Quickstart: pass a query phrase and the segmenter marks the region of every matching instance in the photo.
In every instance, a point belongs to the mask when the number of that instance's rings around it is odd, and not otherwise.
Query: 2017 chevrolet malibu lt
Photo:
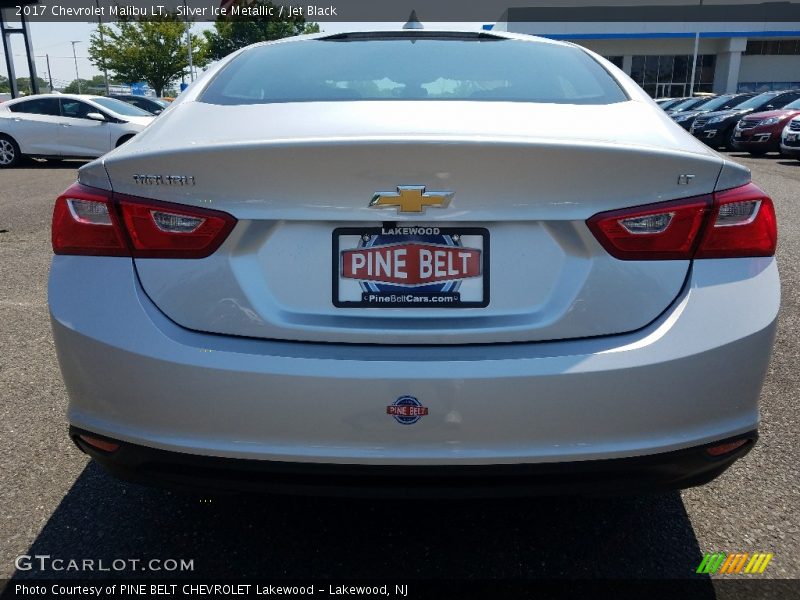
[[[727,147],[734,148],[735,129],[738,122],[750,113],[770,111],[780,109],[800,98],[800,89],[790,91],[764,92],[731,109],[711,112],[695,118],[689,130],[692,134],[713,148]]]
[[[25,156],[49,158],[96,158],[127,141],[146,127],[153,120],[153,115],[124,102],[110,98],[98,96],[66,94],[43,94],[9,101],[0,105],[0,168],[14,167]]]
[[[69,396],[70,435],[81,449],[120,477],[150,483],[305,493],[501,494],[677,488],[708,482],[749,451],[757,438],[759,395],[771,352],[779,304],[775,215],[772,202],[743,169],[684,133],[630,78],[603,58],[571,44],[506,33],[403,30],[322,34],[250,46],[219,62],[177,99],[174,105],[131,142],[80,169],[78,182],[56,199],[49,301],[56,349]]]

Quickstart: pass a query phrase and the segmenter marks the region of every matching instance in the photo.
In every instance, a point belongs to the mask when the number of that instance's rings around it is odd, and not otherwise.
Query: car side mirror
[[[97,112],[86,113],[86,118],[89,119],[97,121],[104,122],[106,121],[106,118],[101,113]]]

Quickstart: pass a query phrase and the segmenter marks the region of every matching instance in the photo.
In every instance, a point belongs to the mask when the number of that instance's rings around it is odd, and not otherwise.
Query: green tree
[[[9,93],[10,91],[10,84],[8,78],[4,76],[0,75],[0,93]]]
[[[319,32],[319,25],[315,23],[307,23],[304,17],[300,16],[286,18],[233,16],[229,15],[219,18],[214,24],[214,30],[207,30],[203,32],[207,42],[207,54],[209,59],[218,60],[239,49],[254,43],[303,34]],[[273,6],[272,2],[265,0],[238,0],[237,4],[250,6],[254,5]]]
[[[80,93],[86,94],[105,95],[105,80],[103,75],[96,75],[88,80],[81,78],[80,81]],[[62,91],[65,93],[70,93],[75,94],[79,93],[78,86],[78,81],[76,78],[66,86]],[[109,82],[112,86],[117,83],[111,78],[109,78]]]
[[[33,90],[31,84],[31,79],[28,77],[18,77],[16,80],[18,89],[21,94],[32,94]],[[49,92],[49,83],[40,77],[36,77],[40,93],[44,93]]]
[[[107,69],[116,80],[132,83],[140,81],[146,81],[159,96],[168,85],[178,79],[188,67],[188,51],[185,41],[185,24],[173,14],[160,19],[143,21],[121,20],[112,26],[100,24],[91,37],[89,52],[92,63],[100,70]],[[205,39],[192,34],[193,64],[200,67],[207,63]],[[104,40],[99,36],[102,29]]]

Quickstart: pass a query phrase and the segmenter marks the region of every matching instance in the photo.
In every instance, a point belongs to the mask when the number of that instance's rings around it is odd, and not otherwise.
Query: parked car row
[[[699,115],[722,110],[729,110],[734,108],[756,95],[753,93],[745,93],[741,94],[729,94],[707,99],[701,104],[691,110],[673,111],[668,111],[671,117],[688,131],[695,119]]]
[[[661,103],[661,107],[678,123],[693,135],[715,149],[726,148],[746,151],[754,155],[763,155],[769,152],[780,152],[786,155],[798,155],[794,150],[798,137],[792,127],[798,125],[792,120],[800,115],[800,90],[767,91],[761,94],[749,93],[726,94],[712,98],[690,98],[671,103]]]
[[[142,130],[154,119],[154,115],[115,98],[89,95],[57,94],[42,94],[13,100],[0,104],[0,168],[14,167],[24,156],[52,159],[75,158],[96,158],[127,141]]]

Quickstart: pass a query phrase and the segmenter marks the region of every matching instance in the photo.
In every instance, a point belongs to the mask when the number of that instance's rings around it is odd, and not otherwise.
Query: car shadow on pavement
[[[88,464],[28,550],[28,554],[74,559],[102,559],[107,567],[116,559],[193,559],[194,571],[183,573],[146,572],[94,573],[17,571],[14,578],[118,576],[228,578],[386,578],[509,579],[550,578],[691,578],[703,557],[679,493],[617,498],[550,498],[499,500],[439,500],[343,499],[270,496],[219,496],[204,498],[119,482],[94,463]],[[694,588],[694,598],[715,598],[710,578]]]

